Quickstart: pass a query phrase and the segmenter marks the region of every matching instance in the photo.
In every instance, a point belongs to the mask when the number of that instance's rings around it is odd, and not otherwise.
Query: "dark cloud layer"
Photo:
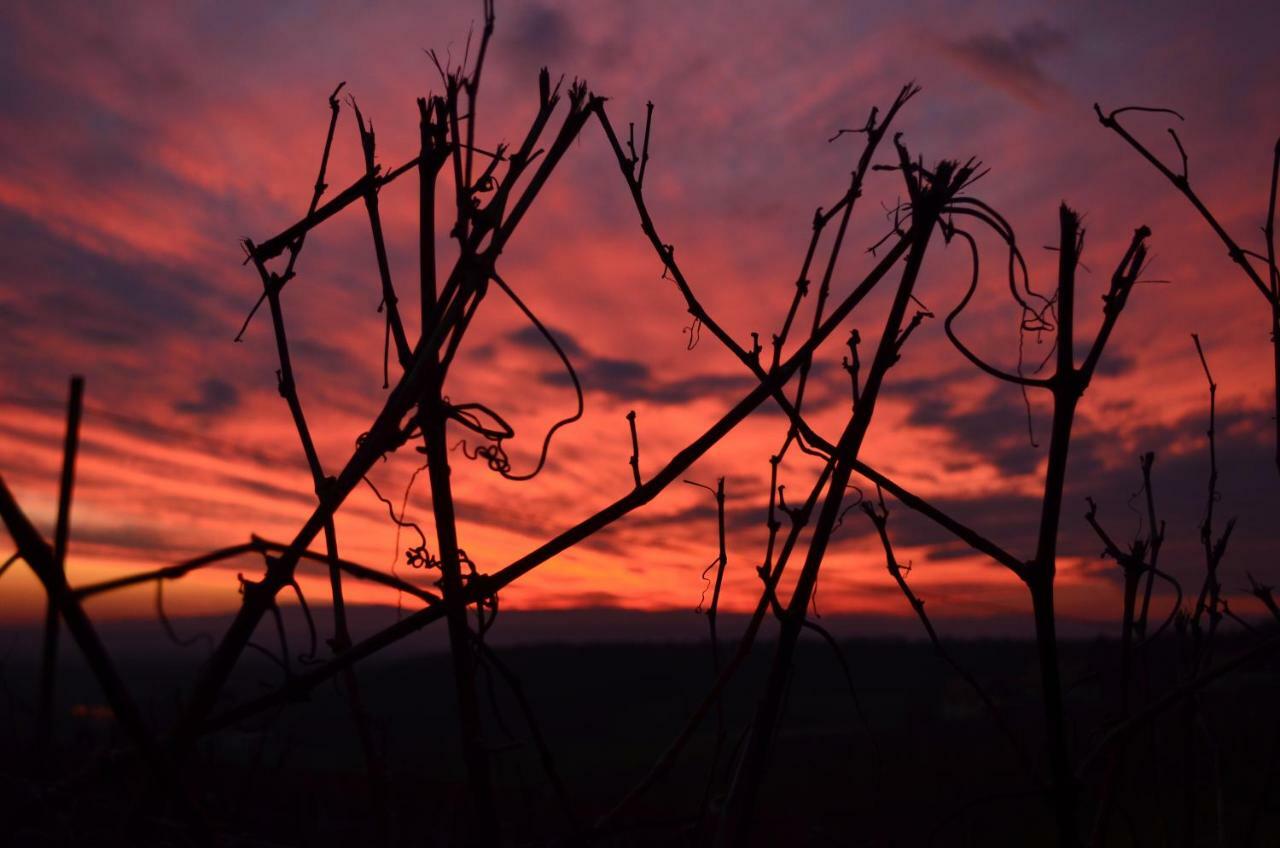
[[[197,397],[191,399],[178,401],[173,404],[174,411],[195,415],[218,415],[235,409],[239,403],[240,399],[238,390],[228,382],[217,378],[208,378],[200,382],[197,387]]]
[[[1063,94],[1063,88],[1050,77],[1043,67],[1045,57],[1069,48],[1073,41],[1063,30],[1042,21],[1035,21],[1016,28],[1010,32],[984,31],[963,38],[943,41],[943,50],[958,63],[990,85],[1037,108],[1044,108],[1050,100]]]

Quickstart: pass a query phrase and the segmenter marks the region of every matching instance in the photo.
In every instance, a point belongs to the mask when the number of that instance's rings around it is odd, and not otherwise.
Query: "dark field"
[[[756,821],[756,845],[1053,845],[1053,816],[984,706],[963,681],[922,642],[860,638],[842,642],[854,693],[831,649],[815,639],[801,644],[783,724]],[[773,644],[759,644],[728,690],[715,792],[705,792],[721,719],[712,710],[672,773],[608,828],[579,844],[572,835],[592,825],[636,784],[678,733],[711,684],[711,654],[707,642],[499,645],[500,656],[519,677],[566,789],[567,806],[554,793],[521,710],[501,677],[481,677],[486,742],[492,751],[504,834],[515,844],[677,845],[703,843],[701,804],[713,809],[768,666]],[[373,793],[345,699],[330,685],[273,717],[205,737],[186,774],[214,845],[423,845],[455,844],[463,775],[448,654],[432,652],[376,658],[358,671],[384,760],[385,786]],[[1274,776],[1280,695],[1273,684],[1277,660],[1268,657],[1203,690],[1193,715],[1183,703],[1164,713],[1129,745],[1102,845],[1275,845],[1280,827],[1280,797]],[[198,844],[177,810],[156,815],[153,792],[127,758],[91,774],[82,770],[111,748],[124,748],[84,667],[69,653],[60,682],[61,719],[57,763],[33,763],[29,745],[35,677],[22,644],[9,637],[0,711],[4,771],[0,821],[13,845]],[[980,681],[1039,771],[1043,771],[1042,727],[1034,645],[1019,640],[954,641],[954,654]],[[1066,641],[1062,647],[1073,755],[1079,763],[1114,721],[1118,645],[1097,639]],[[155,651],[125,651],[120,662],[158,727],[171,720],[179,691],[194,675],[191,656],[168,646],[155,623]],[[283,671],[255,652],[233,684],[228,704],[279,685]],[[1146,649],[1146,675],[1154,698],[1172,685],[1177,645],[1172,636]],[[1218,656],[1229,659],[1241,646],[1223,637]],[[1102,780],[1101,761],[1086,777],[1091,792]]]

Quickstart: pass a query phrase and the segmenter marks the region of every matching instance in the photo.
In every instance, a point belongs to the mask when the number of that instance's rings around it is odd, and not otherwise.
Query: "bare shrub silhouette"
[[[1196,700],[1210,684],[1272,652],[1277,636],[1260,631],[1227,660],[1216,655],[1220,625],[1228,617],[1256,629],[1227,608],[1219,573],[1233,525],[1218,528],[1214,389],[1208,361],[1195,340],[1210,388],[1210,474],[1203,526],[1204,581],[1185,610],[1182,589],[1158,560],[1166,531],[1154,505],[1152,452],[1141,457],[1146,530],[1126,546],[1114,541],[1091,501],[1086,518],[1123,574],[1117,717],[1084,753],[1070,726],[1054,597],[1069,451],[1078,408],[1147,264],[1149,229],[1140,226],[1114,265],[1096,333],[1079,334],[1076,277],[1085,243],[1080,215],[1064,204],[1058,210],[1057,274],[1051,289],[1036,290],[1011,223],[973,191],[986,172],[976,160],[924,162],[893,125],[920,88],[908,83],[882,113],[874,108],[856,133],[864,138],[847,187],[830,207],[817,209],[790,302],[766,348],[757,332],[743,345],[705,308],[650,213],[645,194],[655,110],[649,103],[638,148],[634,123],[621,139],[601,98],[580,81],[553,81],[546,68],[539,74],[535,115],[519,145],[483,147],[476,139],[480,83],[496,18],[489,2],[474,59],[455,66],[433,55],[443,93],[419,99],[420,151],[413,159],[389,170],[380,165],[373,126],[349,99],[363,156],[363,175],[332,195],[325,179],[342,108],[340,84],[327,99],[330,115],[313,192],[303,217],[266,240],[242,242],[267,306],[278,359],[277,379],[311,477],[316,503],[291,540],[277,542],[256,538],[163,568],[72,588],[64,572],[83,383],[73,380],[55,537],[47,543],[0,479],[0,513],[18,550],[0,570],[21,559],[33,569],[48,595],[40,689],[38,744],[51,745],[59,628],[65,626],[96,678],[133,752],[113,751],[88,772],[58,782],[21,813],[34,823],[85,785],[140,760],[193,841],[210,841],[193,771],[200,739],[282,709],[327,681],[338,681],[364,761],[376,843],[396,841],[385,750],[356,665],[435,622],[445,621],[466,788],[464,810],[446,835],[474,846],[522,842],[494,779],[493,750],[486,742],[483,681],[500,678],[516,702],[563,818],[563,840],[576,845],[620,839],[647,825],[636,813],[643,799],[675,771],[706,719],[715,714],[714,748],[694,813],[681,813],[676,829],[693,841],[727,846],[752,843],[768,792],[802,633],[811,632],[835,652],[858,711],[856,679],[838,643],[811,611],[835,533],[852,510],[870,521],[893,582],[941,660],[974,691],[1029,784],[1016,796],[1044,798],[1060,846],[1104,843],[1133,740],[1175,707],[1192,768],[1196,733],[1213,744]],[[594,810],[575,802],[522,680],[485,637],[497,618],[502,589],[650,502],[756,410],[771,402],[785,413],[785,434],[769,461],[765,547],[758,558],[759,595],[735,647],[727,650],[717,622],[728,563],[724,475],[707,487],[716,503],[716,555],[703,574],[712,681],[666,749],[615,804]],[[631,490],[502,568],[484,572],[464,551],[450,470],[452,432],[470,440],[462,455],[512,482],[527,481],[546,467],[556,432],[581,418],[585,401],[569,355],[500,270],[500,258],[553,175],[593,120],[603,132],[648,241],[690,314],[689,345],[704,331],[738,360],[755,382],[716,422],[649,474],[642,473],[638,416],[628,413]],[[941,328],[959,355],[981,374],[1052,400],[1047,460],[1033,550],[1018,554],[874,468],[861,454],[884,387],[917,332],[935,317],[916,297],[924,261],[951,246],[961,250],[969,277]],[[386,399],[345,459],[336,464],[319,454],[292,366],[284,298],[311,232],[360,202],[368,219],[383,313]],[[923,517],[1026,584],[1034,626],[1041,732],[1029,739],[940,634],[896,554],[890,529],[891,502]],[[173,725],[159,731],[139,707],[83,608],[84,599],[131,586],[166,582],[249,553],[262,557],[261,573],[241,580],[241,607],[208,656]],[[505,445],[516,433],[498,409],[450,400],[447,379],[478,312],[495,291],[510,300],[560,358],[576,391],[576,410],[543,433],[532,469],[514,469]],[[995,365],[964,343],[956,323],[984,281],[979,234],[1000,244],[1001,272],[1025,332],[1052,339],[1052,373]],[[387,507],[392,521],[417,533],[405,561],[433,574],[434,590],[342,557],[334,517],[363,481]],[[415,339],[393,280],[379,202],[380,190],[412,172],[419,179],[419,324]],[[907,199],[892,211],[890,230],[873,249],[875,260],[846,295],[835,290],[853,213],[869,179],[882,172],[899,181]],[[806,417],[806,386],[824,343],[846,332],[850,404],[840,433],[826,437]],[[367,475],[380,460],[409,446],[424,456],[433,521],[431,538],[373,486]],[[422,604],[374,635],[353,639],[343,591],[349,579],[376,582]],[[274,626],[283,681],[266,694],[231,700],[227,683],[267,617]],[[725,696],[772,618],[778,633],[749,718],[737,728]],[[1170,176],[1212,225],[1273,307],[1273,327],[1280,327],[1274,243],[1275,177],[1267,226],[1267,281],[1249,262],[1261,256],[1236,247],[1187,187],[1184,171]],[[297,574],[303,565],[326,569],[334,624],[325,660]],[[1156,693],[1146,648],[1172,625],[1184,654],[1173,685]],[[281,613],[282,594],[294,593],[310,629],[309,664],[293,668]],[[803,499],[787,502],[781,465],[795,451],[815,475]],[[1155,579],[1174,584],[1178,599],[1162,625],[1149,629]],[[450,271],[440,274],[436,233],[446,231],[458,249]],[[445,230],[435,219],[436,197],[451,186],[456,214]],[[862,306],[876,288],[890,288],[888,309],[877,320]],[[874,350],[864,363],[861,328],[879,320]],[[1270,588],[1251,580],[1252,593],[1280,620]],[[1099,118],[1145,154],[1115,119],[1119,111]],[[1195,833],[1197,804],[1190,798],[1185,833]],[[866,716],[869,758],[881,758]]]

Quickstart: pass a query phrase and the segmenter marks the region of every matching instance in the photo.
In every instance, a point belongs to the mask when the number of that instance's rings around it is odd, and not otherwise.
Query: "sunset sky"
[[[1207,389],[1189,334],[1199,332],[1217,381],[1221,518],[1239,517],[1222,575],[1234,610],[1252,614],[1244,573],[1279,581],[1274,530],[1280,483],[1274,464],[1267,308],[1184,198],[1092,115],[1092,103],[1173,107],[1195,187],[1245,245],[1260,250],[1272,153],[1280,125],[1276,104],[1278,7],[1192,3],[972,3],[814,3],[500,3],[478,111],[481,143],[518,142],[536,107],[538,67],[586,79],[620,129],[656,104],[647,192],[657,226],[708,309],[742,342],[776,331],[791,297],[814,209],[839,199],[862,141],[834,131],[859,126],[911,79],[924,88],[898,119],[907,146],[927,159],[979,157],[992,170],[973,190],[1015,224],[1039,289],[1052,289],[1059,202],[1081,209],[1087,230],[1079,321],[1091,337],[1109,276],[1137,225],[1151,226],[1154,261],[1122,319],[1099,376],[1081,403],[1068,480],[1059,581],[1063,615],[1098,622],[1119,616],[1118,571],[1082,520],[1089,494],[1109,528],[1127,541],[1138,529],[1139,453],[1154,449],[1158,507],[1169,528],[1164,563],[1190,583],[1202,569],[1197,526],[1205,506]],[[459,61],[480,3],[5,4],[0,24],[0,473],[43,531],[53,527],[68,375],[85,374],[87,391],[68,569],[73,584],[150,568],[257,535],[288,542],[315,504],[310,478],[275,377],[276,355],[265,309],[238,345],[231,341],[261,288],[237,241],[270,237],[305,213],[329,115],[326,98],[340,80],[376,128],[380,163],[390,168],[417,154],[417,98],[441,87],[425,48]],[[556,436],[547,470],[530,483],[509,483],[454,453],[463,547],[482,571],[493,571],[630,489],[628,409],[638,412],[642,470],[649,475],[752,388],[750,375],[708,335],[690,351],[683,302],[648,245],[602,130],[589,122],[499,265],[572,356],[586,387],[586,416]],[[921,327],[891,375],[862,457],[1024,556],[1031,556],[1046,453],[1048,396],[1032,393],[1034,447],[1020,393],[977,372],[949,345],[940,325],[967,285],[967,255],[938,241],[927,258],[921,298],[940,318]],[[364,210],[358,203],[310,237],[284,299],[301,396],[327,468],[340,468],[382,404],[382,329],[376,268]],[[593,540],[543,566],[502,594],[507,607],[696,608],[716,549],[714,502],[705,490],[679,484]],[[491,404],[516,425],[510,452],[517,472],[533,464],[543,429],[574,407],[556,357],[507,302],[487,300],[450,379],[450,398]],[[747,610],[757,598],[770,456],[785,435],[786,419],[768,406],[691,469],[688,479],[710,485],[725,476],[730,534],[725,607]],[[890,525],[914,586],[940,615],[976,619],[1026,611],[1026,590],[1012,575],[896,507]],[[865,517],[854,511],[838,531],[818,587],[821,612],[908,614]],[[362,486],[337,521],[343,556],[415,579],[382,504]],[[959,324],[966,341],[1012,367],[1019,337],[994,244],[978,297]],[[382,192],[383,217],[404,313],[417,315],[417,182],[407,178]],[[861,279],[902,185],[898,174],[877,172],[860,204],[836,281],[837,296]],[[842,331],[820,352],[807,402],[815,423],[834,439],[849,404]],[[255,575],[261,564],[247,557],[165,589],[178,612],[231,610],[239,573]],[[0,622],[35,621],[44,611],[33,577],[16,567],[0,581]],[[352,109],[343,106],[327,182],[335,193],[364,170]],[[420,456],[406,450],[370,476],[398,505]],[[151,615],[149,587],[91,602],[98,616]],[[1133,116],[1128,124],[1172,163],[1170,116]],[[853,324],[873,339],[888,299],[878,294],[857,311]],[[797,501],[818,467],[793,456],[782,473]],[[425,473],[409,496],[407,518],[431,525]],[[353,601],[396,604],[395,593],[349,585]],[[326,580],[310,570],[308,599],[323,604]],[[1028,361],[1048,352],[1028,337]]]

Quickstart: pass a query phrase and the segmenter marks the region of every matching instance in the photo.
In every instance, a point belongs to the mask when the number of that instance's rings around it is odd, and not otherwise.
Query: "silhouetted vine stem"
[[[820,329],[777,369],[773,371],[700,436],[683,449],[645,483],[495,573],[480,576],[463,587],[465,603],[473,603],[491,595],[554,556],[582,541],[650,500],[684,473],[693,463],[794,376],[802,360],[816,350],[899,261],[909,247],[908,239],[898,239],[853,291],[830,314]],[[240,705],[212,720],[199,719],[178,728],[178,740],[237,722],[318,685],[351,664],[374,653],[443,617],[442,609],[432,608],[416,612],[358,643],[346,653],[299,675],[278,691]],[[370,432],[386,433],[395,414],[400,410],[401,395],[418,386],[422,376],[415,366],[393,390],[387,406]],[[344,497],[360,478],[350,481],[350,476],[371,466],[379,454],[372,453],[371,440],[366,437],[340,476],[335,491]],[[318,531],[318,516],[313,514],[280,561],[296,558]],[[227,638],[238,638],[238,629]],[[251,611],[240,614],[246,617],[255,614]]]
[[[1152,486],[1152,471],[1156,456],[1154,452],[1147,452],[1141,459],[1148,531],[1148,545],[1150,568],[1147,573],[1141,608],[1135,623],[1136,634],[1140,640],[1145,639],[1149,616],[1150,603],[1152,595],[1154,580],[1159,563],[1159,555],[1163,544],[1165,528],[1164,521],[1157,522],[1154,494]]]
[[[1054,401],[1049,451],[1035,557],[1028,563],[1024,578],[1030,590],[1039,660],[1056,821],[1060,845],[1073,846],[1081,844],[1077,814],[1078,792],[1067,748],[1053,595],[1057,556],[1057,545],[1069,446],[1077,403],[1088,385],[1146,259],[1145,240],[1150,232],[1145,226],[1138,229],[1115,272],[1104,300],[1103,320],[1081,366],[1075,366],[1075,273],[1083,240],[1078,215],[1064,205],[1060,209],[1060,230],[1055,353],[1058,365],[1048,387]]]
[[[784,618],[766,688],[757,708],[716,834],[716,844],[725,846],[743,844],[756,808],[756,800],[780,715],[793,655],[830,537],[838,518],[852,470],[849,459],[856,457],[871,421],[884,377],[899,356],[899,337],[928,243],[943,207],[968,178],[967,170],[943,161],[937,168],[937,179],[923,186],[905,169],[903,173],[912,201],[913,213],[911,229],[907,237],[911,246],[874,360],[870,366],[859,404],[835,448],[833,469],[805,559]],[[898,144],[900,158],[904,164],[909,161],[905,148]]]
[[[378,169],[376,165],[376,137],[371,123],[367,125],[353,97],[349,99],[355,115],[365,163],[366,175],[369,179],[364,197],[382,292],[381,309],[385,309],[387,327],[394,344],[401,367],[407,367],[411,357],[411,350],[399,311],[398,298],[391,276],[378,199],[378,186],[375,179]]]
[[[717,557],[703,572],[703,580],[711,569],[715,569],[711,601],[705,610],[708,623],[713,675],[719,677],[721,669],[719,640],[716,625],[721,589],[727,562],[727,555],[725,523],[725,500],[724,477],[719,477],[715,489],[688,479],[684,482],[707,490],[716,502],[718,549]],[[718,700],[716,704],[716,737],[701,807],[705,816],[716,774],[725,735],[723,703]],[[697,610],[702,613],[703,609],[701,601]]]
[[[298,392],[289,349],[280,294],[280,279],[267,270],[263,262],[254,256],[252,243],[246,240],[246,249],[260,277],[269,306],[279,365],[278,388],[288,407],[308,466],[317,500],[323,501],[325,490],[332,482],[325,473],[311,434]],[[370,782],[370,795],[378,804],[385,796],[385,779],[383,769],[354,670],[349,670],[343,673],[343,686],[357,731]],[[348,625],[340,570],[337,565],[339,550],[333,517],[329,516],[324,523],[323,529],[326,552],[329,560],[330,588],[334,622],[334,634],[330,643],[335,652],[345,649],[351,642]],[[320,172],[321,178],[326,170],[332,135],[326,138]],[[322,178],[318,182],[309,208],[314,209],[324,189]],[[289,263],[291,268],[300,252],[301,243],[292,252]],[[385,811],[379,811],[378,820],[380,827],[385,826]],[[274,615],[279,618],[278,610],[272,607]],[[332,117],[336,120],[337,112],[335,106]]]
[[[243,604],[192,690],[188,703],[174,734],[180,750],[187,750],[217,699],[235,663],[277,592],[290,584],[298,558],[376,460],[403,444],[416,424],[406,430],[402,422],[438,380],[433,363],[447,345],[507,241],[590,114],[594,101],[588,97],[584,86],[578,85],[572,90],[570,114],[511,212],[501,220],[482,219],[468,236],[476,248],[487,238],[484,250],[466,252],[446,281],[432,315],[432,323],[414,350],[412,362],[390,392],[385,405],[333,483],[326,488],[322,502],[295,537],[288,551],[270,565],[262,581],[246,584]],[[315,219],[335,213],[323,207],[300,224],[302,232],[314,225]],[[554,100],[553,96],[536,119],[544,123]],[[269,253],[258,248],[253,255],[261,259]]]
[[[1089,509],[1084,517],[1105,545],[1104,554],[1112,558],[1121,566],[1123,574],[1123,591],[1121,633],[1121,717],[1128,715],[1132,673],[1133,637],[1135,628],[1137,590],[1143,574],[1151,569],[1146,563],[1147,545],[1146,540],[1139,540],[1132,543],[1127,551],[1118,546],[1097,520],[1097,504],[1089,497]]]
[[[0,516],[21,554],[42,584],[59,617],[80,649],[104,696],[122,730],[142,755],[160,784],[172,777],[171,765],[154,743],[152,733],[123,681],[79,600],[67,584],[65,573],[59,568],[54,549],[44,540],[14,499],[4,480],[0,475]]]
[[[796,284],[796,291],[781,330],[774,338],[774,364],[776,368],[801,299],[808,291],[808,271],[824,227],[834,216],[845,211],[860,195],[866,172],[870,169],[876,149],[898,112],[919,90],[913,83],[902,89],[882,121],[877,122],[877,110],[873,109],[862,132],[868,137],[854,172],[851,189],[829,210],[815,213],[813,231]],[[744,350],[703,309],[670,250],[659,237],[646,206],[641,187],[631,174],[632,161],[624,154],[602,107],[601,122],[631,191],[644,231],[680,289],[693,315],[712,330],[713,334],[761,380],[765,373],[758,360],[758,349]],[[1020,575],[1024,564],[972,529],[855,459],[855,470],[882,486],[896,497],[977,549]],[[804,390],[798,388],[796,401],[792,402],[782,391],[774,392],[774,398],[793,423],[785,445],[798,435],[829,457],[834,446],[810,428],[799,412]],[[1021,258],[1015,247],[1011,228],[992,210],[987,218],[1001,228],[1010,247],[1010,281],[1014,280],[1014,268],[1020,266]],[[840,249],[838,242],[830,251],[826,267],[832,268]]]
[[[708,328],[718,340],[761,379],[766,373],[760,365],[755,354],[743,348],[707,313],[675,260],[673,247],[663,242],[653,222],[643,195],[642,184],[632,172],[632,161],[624,151],[601,102],[596,112],[631,194],[643,231],[674,281],[695,321]],[[872,128],[857,167],[853,171],[851,186],[831,210],[815,215],[814,229],[797,284],[796,295],[775,345],[773,369],[779,366],[782,348],[800,299],[807,290],[807,272],[823,227],[837,213],[844,215],[828,260],[823,280],[829,285],[853,205],[861,193],[862,184],[880,140],[884,137],[897,113],[919,90],[913,83],[904,87],[881,122],[875,123],[876,113],[873,109],[868,126]],[[820,310],[815,317],[821,318]]]
[[[1280,139],[1275,143],[1265,223],[1262,228],[1265,244],[1265,255],[1241,247],[1191,186],[1187,173],[1187,155],[1175,132],[1170,130],[1181,157],[1181,172],[1176,172],[1139,140],[1118,120],[1118,116],[1127,112],[1166,114],[1182,120],[1182,115],[1170,109],[1129,106],[1105,114],[1095,102],[1094,110],[1102,126],[1114,132],[1145,159],[1183,195],[1226,248],[1229,257],[1267,302],[1270,310],[1270,336],[1272,341],[1275,402],[1275,462],[1280,470],[1280,265],[1277,265],[1275,219],[1278,189],[1280,185]],[[1260,273],[1251,260],[1261,260],[1266,266]]]
[[[75,375],[70,382],[63,454],[53,548],[53,567],[61,574],[65,585],[66,557],[69,535],[71,501],[75,477],[75,465],[78,451],[80,422],[82,414],[84,379]],[[55,701],[59,629],[59,611],[50,594],[47,598],[40,671],[39,703],[37,713],[36,744],[43,758],[48,759],[55,730],[54,718],[57,713]]]
[[[1208,385],[1209,405],[1209,419],[1206,433],[1209,459],[1205,513],[1200,526],[1200,539],[1204,554],[1205,576],[1191,616],[1190,623],[1195,643],[1195,654],[1192,661],[1192,673],[1198,671],[1201,665],[1207,662],[1213,639],[1221,617],[1220,606],[1221,585],[1217,575],[1235,524],[1235,518],[1228,521],[1221,535],[1215,538],[1214,533],[1215,507],[1219,499],[1216,439],[1216,397],[1217,385],[1214,381],[1198,334],[1191,334]],[[1207,633],[1203,628],[1201,619],[1208,617]]]

